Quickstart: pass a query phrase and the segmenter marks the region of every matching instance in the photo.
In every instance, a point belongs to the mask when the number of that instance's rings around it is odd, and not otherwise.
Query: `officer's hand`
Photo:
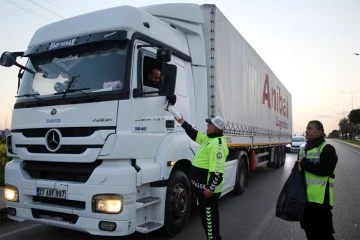
[[[206,199],[210,198],[213,194],[212,190],[211,192],[210,189],[206,188],[205,187],[203,192],[205,199]]]
[[[182,125],[185,121],[184,118],[181,118],[177,120],[178,123]]]

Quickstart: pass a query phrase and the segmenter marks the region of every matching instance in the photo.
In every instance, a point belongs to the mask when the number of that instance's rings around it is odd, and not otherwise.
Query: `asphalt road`
[[[282,186],[287,178],[296,159],[296,154],[287,154],[286,161],[284,168],[278,169],[259,168],[251,175],[249,187],[243,195],[239,196],[228,195],[221,199],[220,204],[221,231],[223,239],[265,240],[298,239],[307,239],[298,222],[288,222],[275,217],[275,206],[277,198]],[[333,210],[335,233],[336,239],[353,240],[360,238],[360,149],[332,140],[328,140],[336,149],[339,159],[336,171],[335,188],[335,205]],[[132,239],[170,239],[160,232],[153,233],[146,235],[136,233],[130,236],[116,238],[92,236],[84,233],[27,222],[19,223],[9,220],[0,224],[0,240],[19,239],[32,239],[36,240],[59,239],[115,239],[119,240]],[[205,239],[197,211],[194,210],[185,229],[171,240],[180,240]]]

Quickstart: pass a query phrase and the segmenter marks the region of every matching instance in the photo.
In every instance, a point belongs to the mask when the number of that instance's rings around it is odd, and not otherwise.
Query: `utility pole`
[[[342,107],[342,113],[344,119],[345,117],[344,110],[344,106],[346,105],[335,104],[333,105]]]
[[[340,92],[351,94],[351,99],[352,109],[350,110],[353,110],[353,95],[360,92],[360,91],[350,92],[346,91],[342,91]]]

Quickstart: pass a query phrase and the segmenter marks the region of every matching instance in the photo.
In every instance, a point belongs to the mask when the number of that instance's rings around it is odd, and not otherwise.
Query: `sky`
[[[360,56],[352,53],[360,53],[360,0],[303,0],[299,1],[279,0],[212,0],[205,1],[191,0],[184,1],[156,0],[8,0],[0,0],[0,54],[5,51],[25,51],[33,34],[38,28],[56,21],[89,12],[121,5],[142,6],[162,3],[179,2],[185,2],[203,4],[215,4],[268,65],[292,95],[293,123],[293,134],[300,134],[304,132],[308,121],[316,119],[323,122],[326,134],[338,128],[338,123],[340,119],[347,116],[351,110],[360,108]],[[6,68],[0,66],[0,129],[11,128],[11,115],[17,89],[17,67]]]

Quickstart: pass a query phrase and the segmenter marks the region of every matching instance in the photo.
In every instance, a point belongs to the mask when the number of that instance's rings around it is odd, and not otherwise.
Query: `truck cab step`
[[[159,197],[155,197],[149,196],[147,197],[146,197],[139,199],[135,202],[137,203],[137,208],[140,208],[148,206],[156,203],[161,202],[161,198]]]
[[[136,227],[136,231],[142,233],[148,233],[161,228],[163,225],[162,223],[154,222],[148,222],[144,223]]]

